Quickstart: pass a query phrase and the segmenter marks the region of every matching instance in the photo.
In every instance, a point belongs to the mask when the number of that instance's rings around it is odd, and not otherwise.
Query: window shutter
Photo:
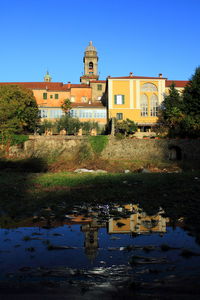
[[[126,96],[122,95],[122,104],[125,104],[125,97]]]
[[[114,95],[114,104],[117,104],[117,95]]]

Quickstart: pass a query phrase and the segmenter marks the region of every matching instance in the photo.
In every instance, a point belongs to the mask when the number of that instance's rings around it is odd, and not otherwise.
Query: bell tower
[[[86,48],[84,54],[83,63],[84,61],[84,74],[80,79],[81,83],[85,83],[89,85],[90,81],[98,80],[99,77],[98,72],[98,60],[97,51],[95,47],[93,45],[91,40]]]
[[[52,78],[49,74],[49,72],[47,71],[45,76],[44,77],[44,81],[47,82],[51,82]]]

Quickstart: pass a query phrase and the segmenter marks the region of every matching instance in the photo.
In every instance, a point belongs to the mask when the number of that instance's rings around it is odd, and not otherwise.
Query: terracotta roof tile
[[[190,81],[182,81],[178,80],[180,81],[174,80],[166,80],[166,87],[170,87],[172,84],[173,82],[175,85],[175,87],[185,87],[188,83]]]
[[[71,84],[71,88],[90,88],[90,86],[86,84]]]
[[[148,79],[162,79],[166,80],[168,78],[162,77],[153,77],[139,76],[127,76],[123,77],[108,77],[108,79],[145,79],[143,80]]]
[[[61,82],[0,82],[0,85],[17,85],[32,89],[42,89],[54,91],[66,91],[67,89],[67,85],[63,85],[63,83]]]

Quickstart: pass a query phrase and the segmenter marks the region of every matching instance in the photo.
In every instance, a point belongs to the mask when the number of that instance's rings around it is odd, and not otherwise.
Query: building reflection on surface
[[[99,247],[98,232],[100,228],[106,228],[108,234],[130,234],[134,237],[135,235],[156,233],[163,234],[166,232],[166,226],[170,219],[163,217],[164,212],[161,208],[156,214],[150,216],[145,212],[137,204],[128,204],[122,206],[116,205],[112,207],[108,205],[95,207],[82,207],[72,214],[66,214],[64,219],[61,221],[55,218],[53,212],[49,208],[44,211],[49,213],[49,216],[43,216],[26,219],[17,224],[11,224],[6,228],[21,227],[36,227],[49,229],[65,225],[71,226],[72,225],[80,225],[80,229],[84,236],[84,245],[85,253],[89,260],[93,261],[97,254]],[[85,214],[80,210],[85,209]]]
[[[109,234],[120,233],[120,234],[124,233],[145,234],[154,232],[161,233],[165,233],[166,231],[166,225],[169,220],[168,218],[164,218],[163,215],[164,212],[161,208],[159,211],[156,215],[152,215],[150,216],[136,205],[130,204],[124,206],[124,210],[125,209],[131,212],[132,212],[129,217],[125,218],[116,219],[113,217],[109,219],[108,226],[108,232]],[[122,207],[118,207],[118,212],[122,211]]]

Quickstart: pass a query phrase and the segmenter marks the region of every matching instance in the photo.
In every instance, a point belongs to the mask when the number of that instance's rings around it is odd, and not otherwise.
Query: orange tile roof
[[[175,87],[185,87],[188,83],[190,81],[182,81],[178,80],[180,81],[174,80],[166,80],[166,87],[170,87],[172,84],[173,82],[175,85]]]
[[[108,77],[108,79],[162,79],[166,80],[168,78],[160,77],[153,77],[139,76],[126,76],[124,77]]]
[[[63,85],[63,83],[61,82],[0,82],[0,85],[19,85],[27,88],[34,89],[42,89],[54,91],[66,91],[67,89],[67,85]]]
[[[71,88],[90,88],[90,86],[86,84],[71,84],[71,86],[70,84]]]

